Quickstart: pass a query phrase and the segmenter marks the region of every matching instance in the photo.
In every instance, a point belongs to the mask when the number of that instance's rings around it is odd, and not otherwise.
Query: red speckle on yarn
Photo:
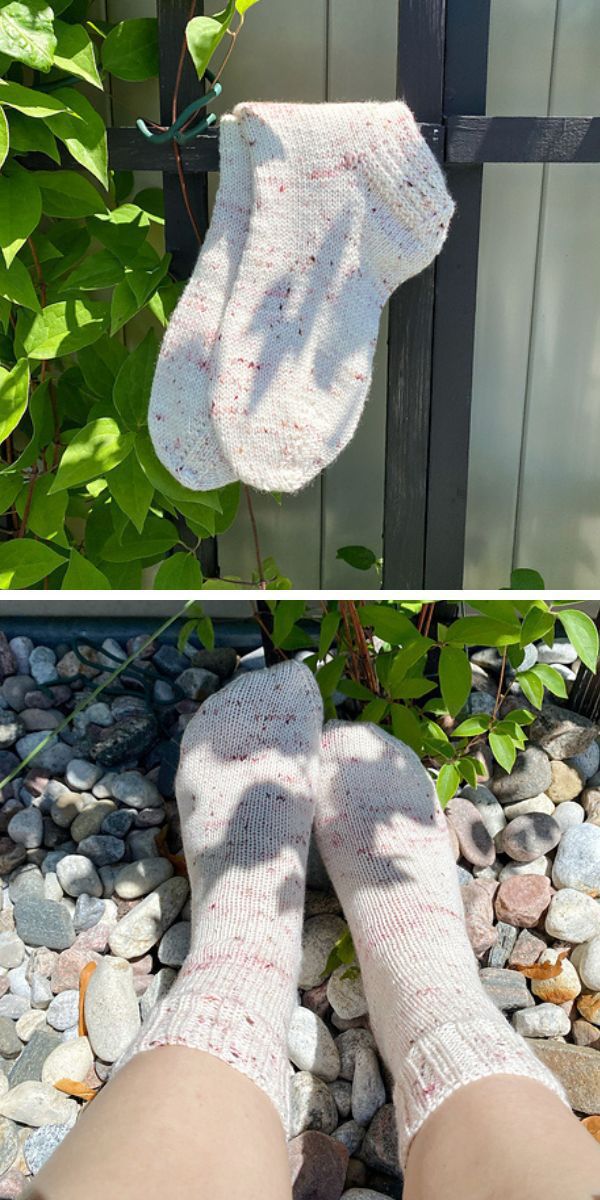
[[[164,415],[157,413],[154,418],[157,422],[162,420]]]
[[[285,185],[281,184],[279,188],[279,192],[282,193],[285,191]]]

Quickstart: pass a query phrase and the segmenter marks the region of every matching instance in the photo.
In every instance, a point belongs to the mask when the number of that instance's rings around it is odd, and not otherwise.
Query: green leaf
[[[120,368],[127,357],[128,351],[119,341],[103,336],[91,346],[83,348],[78,352],[77,359],[88,388],[93,395],[112,400],[114,381]]]
[[[34,465],[42,447],[46,445],[52,439],[53,429],[53,418],[50,397],[50,383],[48,379],[45,382],[36,386],[29,402],[28,416],[32,425],[32,435],[30,441],[13,464],[15,470],[21,471]]]
[[[490,714],[480,713],[467,718],[458,725],[453,731],[453,736],[458,737],[473,737],[478,736],[487,731],[491,722],[491,718]]]
[[[304,615],[306,608],[306,603],[303,599],[299,601],[287,600],[278,602],[275,610],[273,624],[273,641],[275,646],[279,647],[287,638],[296,622]]]
[[[75,549],[71,549],[67,570],[61,584],[61,590],[109,590],[111,585],[105,574],[101,571],[91,562]]]
[[[510,590],[545,590],[545,584],[543,578],[537,571],[525,568],[520,569],[516,569],[511,573]]]
[[[137,193],[134,198],[134,203],[140,207],[149,217],[153,221],[159,224],[164,224],[165,218],[164,194],[162,188],[146,188]]]
[[[115,420],[105,417],[93,421],[77,432],[64,451],[52,489],[54,492],[77,486],[95,477],[103,475],[124,460],[133,447],[133,434],[123,434]]]
[[[154,488],[142,470],[135,454],[129,454],[124,460],[110,471],[107,476],[107,484],[110,491],[123,513],[129,518],[140,534],[144,526],[154,494]]]
[[[428,694],[435,689],[436,685],[433,681],[422,678],[408,678],[398,685],[395,691],[394,699],[416,699]]]
[[[170,521],[150,514],[140,535],[131,524],[127,526],[120,540],[115,532],[108,538],[102,549],[102,556],[107,562],[126,563],[133,559],[149,559],[165,554],[179,543],[180,539],[176,528]]]
[[[390,706],[389,702],[383,698],[373,698],[365,707],[360,714],[358,720],[362,722],[371,722],[379,725],[385,718],[389,712]]]
[[[189,503],[200,504],[217,510],[221,509],[220,490],[197,492],[184,487],[175,480],[157,458],[148,432],[144,430],[136,435],[135,448],[140,464],[154,487],[165,496],[176,502],[180,500]]]
[[[41,190],[43,210],[47,216],[57,217],[78,218],[106,212],[106,205],[96,188],[87,178],[73,170],[35,171],[35,181]]]
[[[157,75],[159,68],[158,35],[158,26],[156,18],[134,18],[120,22],[108,35],[102,46],[102,62],[105,69],[117,78],[127,81],[140,82]]]
[[[251,6],[258,2],[258,0],[235,0],[235,5],[237,12],[243,15]]]
[[[199,79],[202,79],[213,55],[230,25],[235,12],[235,0],[228,0],[226,8],[212,17],[198,16],[189,21],[186,28],[186,35],[187,45]]]
[[[394,736],[408,745],[420,756],[423,746],[423,731],[419,720],[414,710],[400,704],[392,704],[391,709],[391,725]]]
[[[106,128],[103,120],[83,94],[68,87],[61,87],[54,91],[53,96],[73,112],[65,112],[46,118],[50,129],[66,146],[73,158],[88,170],[106,187],[108,186],[108,162]],[[0,103],[3,96],[0,91]]]
[[[325,700],[330,698],[337,688],[339,682],[343,674],[346,662],[346,655],[339,654],[329,662],[320,667],[316,674],[316,679],[320,689],[322,697]]]
[[[10,146],[13,153],[20,154],[35,152],[43,154],[57,163],[61,160],[55,138],[51,132],[43,122],[26,116],[17,110],[12,110],[9,115]]]
[[[64,532],[64,526],[68,496],[66,492],[55,495],[48,495],[53,479],[53,475],[46,475],[37,479],[31,493],[31,501],[26,525],[27,531],[49,541],[54,541],[63,546],[67,544]],[[28,489],[24,488],[16,506],[18,514],[22,519],[25,511],[26,497]]]
[[[447,763],[442,766],[436,782],[436,787],[438,798],[443,808],[454,796],[460,783],[460,775],[455,763]]]
[[[478,599],[474,599],[469,601],[470,606],[485,616],[491,617],[508,625],[516,628],[518,621],[517,609],[514,602],[501,600],[483,601]]]
[[[573,609],[561,609],[560,619],[569,640],[577,652],[579,658],[589,670],[595,673],[597,669],[599,650],[599,636],[595,624],[587,614]]]
[[[546,688],[553,694],[563,698],[567,698],[567,690],[565,681],[563,677],[556,669],[549,665],[537,663],[531,670],[541,681]]]
[[[523,622],[520,643],[524,647],[544,637],[554,629],[556,618],[551,612],[541,610],[533,606],[527,614]]]
[[[0,367],[0,442],[4,442],[9,435],[19,423],[27,407],[30,381],[29,365],[25,359],[19,361],[10,372]]]
[[[56,20],[54,26],[57,42],[54,57],[54,65],[69,74],[78,76],[103,91],[103,85],[98,71],[93,44],[84,26],[80,24],[71,24]]]
[[[26,589],[50,574],[64,562],[64,558],[49,546],[29,538],[22,538],[3,543],[0,547],[0,589]]]
[[[63,290],[94,290],[115,286],[123,277],[124,269],[121,263],[107,250],[101,250],[83,260],[68,277],[64,282]]]
[[[516,681],[529,701],[537,708],[541,707],[544,695],[544,686],[534,669],[530,669],[524,672],[517,673],[515,677]]]
[[[318,654],[320,660],[323,660],[328,652],[337,634],[341,620],[341,616],[339,612],[335,611],[330,611],[325,614],[321,622],[320,629]]]
[[[10,58],[21,62],[35,70],[46,72],[52,68],[56,41],[53,28],[53,10],[42,0],[3,0],[0,4],[0,53],[5,54]]]
[[[18,471],[12,470],[0,472],[0,513],[4,514],[12,507],[19,492],[21,491],[23,483],[22,476]]]
[[[467,616],[452,623],[448,629],[446,637],[449,642],[455,642],[467,645],[484,645],[492,647],[502,647],[520,642],[520,624],[515,616],[515,626],[487,617]]]
[[[375,697],[372,691],[362,684],[351,679],[343,678],[338,685],[338,689],[342,694],[351,698],[367,702],[371,702]]]
[[[506,721],[511,721],[521,725],[526,725],[531,723],[536,719],[534,714],[525,709],[516,709],[510,711],[504,719]]]
[[[202,588],[203,578],[200,563],[193,553],[179,552],[164,560],[159,567],[154,580],[153,586],[155,590],[194,590]]]
[[[39,119],[45,119],[65,112],[68,106],[54,95],[37,91],[10,80],[0,79],[0,105],[7,105],[28,116]]]
[[[393,645],[398,645],[407,640],[417,636],[417,630],[409,618],[404,614],[383,603],[367,603],[359,609],[359,616],[363,627],[372,627],[374,634],[382,640]]]
[[[510,736],[506,734],[500,734],[492,731],[489,736],[489,740],[490,748],[494,757],[499,764],[506,772],[510,773],[514,765],[516,758],[516,748]]]
[[[42,204],[40,190],[35,181],[35,174],[26,170],[14,160],[4,168],[0,178],[0,244],[6,264],[10,265],[21,247],[40,221],[42,210]]]
[[[128,428],[136,430],[145,427],[152,383],[158,352],[157,340],[153,330],[149,330],[144,339],[125,360],[115,380],[113,396],[114,404]]]
[[[146,239],[150,225],[150,221],[146,213],[136,205],[129,203],[120,206],[110,212],[93,217],[88,220],[88,227],[91,233],[109,249],[126,267],[130,267],[132,261]]]
[[[466,653],[457,647],[449,645],[444,645],[441,651],[439,665],[439,677],[442,696],[449,714],[454,717],[463,707],[469,696],[472,684],[472,677],[471,666]]]
[[[0,107],[0,168],[4,163],[8,154],[10,137],[8,121],[4,110]]]
[[[221,506],[221,512],[216,512],[215,517],[215,535],[221,535],[231,526],[237,514],[241,492],[241,486],[239,482],[234,482],[218,490],[218,499]],[[206,494],[200,493],[201,496]]]
[[[4,297],[12,303],[25,307],[35,312],[41,312],[40,303],[28,270],[19,258],[14,258],[9,268],[0,262],[0,296]]]
[[[392,698],[399,698],[398,690],[401,686],[409,670],[427,655],[429,649],[433,644],[432,640],[417,634],[407,647],[394,654],[386,679],[386,686]]]
[[[366,571],[376,565],[378,561],[376,555],[369,549],[363,546],[355,545],[343,546],[337,550],[336,559],[341,560],[345,562],[356,569]]]
[[[103,302],[88,300],[72,299],[48,305],[34,320],[24,339],[24,350],[29,357],[36,360],[52,359],[59,356],[63,356],[91,344],[101,337],[106,328],[108,319],[108,306]]]

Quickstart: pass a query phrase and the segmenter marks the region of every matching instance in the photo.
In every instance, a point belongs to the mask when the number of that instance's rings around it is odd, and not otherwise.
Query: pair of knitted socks
[[[262,491],[297,492],[338,456],[355,432],[368,393],[381,310],[392,291],[431,262],[443,245],[454,208],[441,170],[407,106],[401,101],[385,103],[292,104],[242,103],[220,121],[221,176],[213,216],[197,265],[166,332],[156,371],[149,410],[149,428],[157,456],[179,482],[197,491],[218,488],[238,479]]]
[[[376,1042],[393,1075],[401,1161],[405,1161],[411,1141],[429,1114],[462,1085],[492,1075],[519,1075],[540,1081],[565,1098],[556,1079],[546,1070],[484,992],[466,930],[457,873],[444,818],[431,781],[412,750],[372,725],[334,722],[323,727],[319,690],[308,668],[294,661],[272,669],[248,674],[207,700],[185,730],[176,787],[192,893],[192,946],[175,984],[141,1031],[126,1056],[171,1043],[207,1051],[247,1075],[270,1096],[286,1124],[290,1068],[287,1055],[287,1030],[297,998],[306,864],[311,826],[314,820],[318,844],[352,932]]]

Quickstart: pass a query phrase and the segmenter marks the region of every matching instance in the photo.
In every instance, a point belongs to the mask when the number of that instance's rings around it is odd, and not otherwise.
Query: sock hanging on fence
[[[220,121],[221,176],[211,222],[192,276],[181,297],[164,337],[154,379],[149,409],[149,428],[156,453],[162,463],[181,484],[195,490],[208,490],[226,485],[238,478],[221,451],[210,417],[210,391],[213,381],[213,360],[228,300],[238,268],[249,225],[252,181],[249,156],[236,119],[227,114]]]
[[[483,989],[466,929],[457,871],[444,818],[432,782],[413,751],[374,726],[333,722],[325,727],[322,744],[320,793],[316,817],[317,842],[353,935],[375,1039],[395,1078],[394,1093],[401,1159],[405,1163],[410,1143],[429,1114],[462,1085],[496,1074],[524,1076],[548,1086],[567,1102],[561,1086],[509,1024]]]
[[[454,208],[443,175],[409,108],[401,101],[321,104],[241,103],[234,110],[251,156],[254,195],[249,234],[225,315],[212,392],[212,414],[224,455],[242,480],[258,489],[294,492],[306,484],[339,455],[355,431],[368,391],[381,311],[388,297],[403,281],[423,270],[441,249]]]
[[[209,1052],[248,1076],[269,1095],[287,1124],[290,1068],[287,1055],[287,1031],[295,1003],[300,960],[306,861],[318,779],[322,702],[312,673],[303,665],[289,660],[272,669],[249,673],[207,700],[185,730],[176,787],[185,855],[191,883],[192,930],[190,952],[172,989],[151,1016],[118,1066],[136,1053],[169,1043]]]

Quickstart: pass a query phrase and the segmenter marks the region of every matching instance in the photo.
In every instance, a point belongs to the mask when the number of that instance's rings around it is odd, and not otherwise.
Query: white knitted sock
[[[341,453],[356,429],[369,388],[381,309],[391,293],[404,281],[427,266],[442,247],[454,207],[441,170],[407,106],[399,101],[322,104],[241,103],[234,110],[252,158],[254,198],[250,229],[227,310],[218,357],[212,412],[222,450],[242,480],[258,489],[294,492],[306,484]]]
[[[250,220],[252,178],[248,153],[236,119],[226,114],[220,121],[220,181],[210,224],[192,276],[181,297],[164,336],[153,383],[148,416],[149,429],[157,456],[179,483],[195,490],[208,490],[223,486],[238,478],[222,453],[210,417],[210,392],[213,380],[213,360],[227,303],[241,258]]]
[[[476,961],[467,936],[457,871],[444,818],[431,780],[412,750],[372,725],[333,722],[325,727],[322,744],[320,797],[315,820],[318,845],[352,931],[375,1038],[395,1080],[394,1094],[401,1161],[405,1162],[411,1141],[429,1114],[462,1085],[495,1074],[526,1076],[545,1084],[568,1103],[556,1078],[547,1071],[489,998],[480,983]]]
[[[192,891],[192,927],[190,951],[170,992],[150,1017],[119,1066],[138,1052],[170,1043],[210,1052],[248,1076],[269,1095],[287,1124],[290,1063],[287,1056],[287,1029],[297,998],[297,978],[300,964],[305,870],[318,778],[322,707],[319,690],[309,669],[289,660],[270,670],[248,673],[206,701],[185,730],[176,787],[184,847]]]

